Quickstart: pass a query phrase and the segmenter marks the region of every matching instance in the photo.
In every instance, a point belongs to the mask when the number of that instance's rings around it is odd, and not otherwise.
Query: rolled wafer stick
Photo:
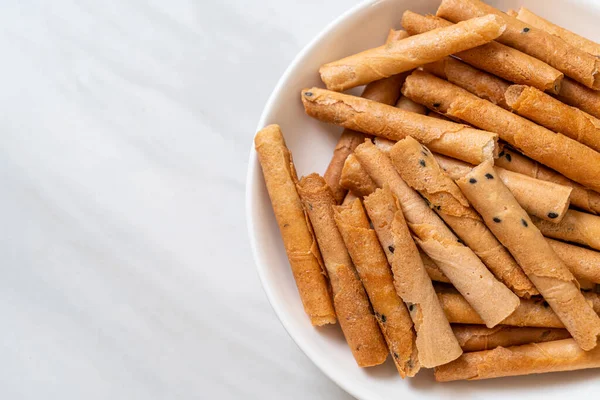
[[[553,93],[558,93],[564,75],[560,71],[533,57],[497,42],[493,41],[475,48],[453,54],[470,65],[515,83],[532,86],[544,91],[549,91]],[[402,26],[411,35],[419,34],[442,27],[453,26],[452,22],[433,16],[424,16],[407,10],[402,16]]]
[[[346,158],[340,179],[340,186],[351,191],[358,196],[363,197],[368,195],[375,191],[377,186],[362,167],[354,155],[352,154]]]
[[[564,217],[560,222],[556,224],[536,218],[532,218],[533,223],[537,226],[544,236],[584,245],[600,251],[600,216],[593,215],[573,210],[568,210]]]
[[[590,350],[596,347],[600,331],[600,319],[585,300],[573,275],[553,250],[508,189],[497,176],[492,164],[485,162],[476,167],[468,174],[456,182],[474,208],[479,212],[490,229],[499,240],[508,249],[577,342],[585,350]]]
[[[336,202],[330,189],[323,178],[316,174],[311,174],[301,179],[297,186],[298,192],[312,224],[319,247],[327,270],[333,293],[333,304],[343,333],[357,363],[361,367],[368,367],[381,364],[386,360],[388,353],[388,348],[379,328],[378,323],[372,312],[369,300],[356,271],[334,220],[333,207]]]
[[[547,239],[553,249],[556,253],[563,261],[571,271],[576,278],[589,281],[597,284],[600,283],[600,252],[598,252],[577,246],[550,239]]]
[[[322,265],[321,256],[310,225],[303,209],[296,187],[297,177],[291,154],[287,148],[279,125],[269,125],[257,133],[254,140],[257,153],[273,208],[293,274],[305,310],[314,326],[336,323],[336,318],[329,288]]]
[[[372,306],[397,368],[402,377],[415,375],[420,368],[416,345],[416,339],[412,321],[405,305],[396,292],[391,271],[376,234],[370,227],[369,222],[359,199],[347,205],[333,207],[335,220],[342,237],[371,302]]]
[[[407,78],[402,90],[404,95],[417,102],[444,114],[453,116],[479,127],[497,132],[501,138],[518,148],[525,154],[559,172],[581,184],[595,190],[600,190],[600,154],[586,146],[561,134],[557,134],[526,119],[516,115],[474,95],[459,87],[425,72],[421,71],[416,71]]]
[[[551,182],[533,178],[527,175],[510,171],[496,166],[495,169],[498,175],[503,182],[509,189],[519,203],[530,215],[556,223],[560,222],[568,210],[572,188]],[[456,180],[461,178],[470,172],[473,166],[469,164],[440,155],[434,154],[436,160],[440,166],[451,179]]]
[[[465,297],[490,328],[494,326],[513,312],[519,303],[518,297],[494,277],[472,250],[462,244],[458,239],[435,213],[431,210],[422,198],[401,179],[388,156],[375,147],[370,141],[366,141],[355,149],[355,155],[361,164],[377,185],[382,187],[388,185],[393,194],[399,201],[409,226],[416,237],[415,239],[423,251],[430,256],[454,285]]]
[[[600,44],[586,38],[559,26],[535,14],[531,11],[524,7],[521,7],[518,12],[511,10],[506,14],[514,17],[527,24],[559,37],[571,45],[597,57],[600,57]]]
[[[525,327],[497,326],[493,328],[487,328],[480,325],[453,325],[452,329],[460,345],[465,352],[471,352],[489,350],[499,347],[507,347],[520,345],[566,339],[571,337],[568,331],[564,329],[552,328],[541,328]]]
[[[332,190],[337,203],[340,203],[346,194],[346,189],[340,185],[340,179],[345,160],[351,154],[355,147],[364,141],[365,137],[363,133],[347,129],[345,129],[342,133],[334,150],[333,156],[325,172],[324,177],[326,181]],[[404,73],[370,83],[365,88],[362,94],[362,97],[385,104],[394,105],[400,94],[400,89],[408,73]],[[403,39],[409,36],[405,31],[390,30],[386,42],[389,43],[395,40]]]
[[[591,190],[542,165],[528,158],[506,146],[501,146],[500,157],[495,160],[495,165],[511,171],[530,176],[537,179],[555,183],[572,188],[570,199],[572,205],[591,213],[600,213],[600,193]]]
[[[577,108],[569,106],[547,94],[532,87],[517,85],[513,85],[506,91],[505,96],[508,105],[518,114],[552,130],[563,134],[597,151],[600,151],[600,120],[595,117],[584,112]]]
[[[459,359],[435,369],[435,381],[442,382],[461,380],[476,380],[512,376],[596,368],[600,368],[600,347],[590,351],[583,351],[573,339],[560,340],[540,343],[535,343],[505,348],[501,347],[491,350],[463,354]]]
[[[523,327],[564,328],[564,325],[550,307],[547,302],[540,298],[532,298],[530,299],[521,299],[520,303],[516,310],[512,314],[502,321],[500,325]],[[446,316],[451,324],[470,324],[483,325],[483,321],[460,293],[444,290],[439,291],[439,287],[436,287],[438,298]],[[592,306],[596,314],[600,313],[600,295],[593,293],[584,293],[583,295],[587,302]]]
[[[393,272],[396,290],[407,306],[417,334],[416,343],[421,365],[430,368],[450,362],[462,354],[461,350],[440,305],[430,279],[425,270],[416,245],[413,240],[407,226],[403,214],[388,187],[382,189],[378,189],[364,200],[365,207],[381,243],[386,242],[392,242],[386,253]]]
[[[390,153],[393,164],[403,180],[411,187],[416,190],[429,202],[430,206],[446,223],[463,242],[472,249],[494,275],[510,289],[520,297],[528,298],[539,293],[511,255],[494,236],[477,213],[470,206],[467,200],[453,181],[442,170],[429,150],[410,137],[398,142],[392,149]]]
[[[342,203],[344,205],[348,204],[354,200],[358,198],[352,191],[348,191]]]
[[[342,91],[410,70],[448,55],[484,44],[498,37],[504,30],[504,26],[500,23],[501,19],[496,16],[486,16],[443,28],[434,30],[420,35],[397,41],[375,48],[323,65],[318,72],[329,90]]]
[[[596,118],[600,118],[600,92],[589,88],[571,79],[565,77],[561,86],[560,91],[556,97],[563,102],[571,106],[576,107],[587,113],[596,117]]]
[[[588,87],[595,89],[600,89],[600,61],[592,55],[569,44],[560,38],[510,16],[479,0],[443,0],[437,12],[437,16],[453,22],[457,22],[488,14],[496,15],[506,23],[506,29],[496,41],[528,54],[546,63]]]
[[[451,57],[447,57],[436,62],[428,64],[422,67],[425,71],[437,76],[463,88],[481,98],[489,101],[505,109],[510,110],[510,107],[506,103],[504,95],[511,83],[488,73],[479,70],[463,62]]]
[[[476,164],[484,160],[491,159],[497,154],[496,147],[497,135],[468,127],[464,125],[443,121],[403,110],[361,98],[316,88],[302,90],[302,100],[307,114],[322,121],[337,124],[347,128],[397,141],[407,136],[412,136],[423,144],[427,144],[431,149],[439,153]]]

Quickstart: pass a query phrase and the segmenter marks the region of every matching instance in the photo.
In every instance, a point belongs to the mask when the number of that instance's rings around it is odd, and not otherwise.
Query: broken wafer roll
[[[402,90],[404,95],[419,103],[444,114],[452,116],[484,129],[495,131],[501,138],[517,148],[530,157],[544,164],[583,185],[595,190],[600,190],[600,154],[586,146],[561,134],[557,134],[526,119],[514,114],[478,97],[459,87],[425,72],[421,71],[415,71],[407,78]]]
[[[454,53],[482,45],[498,37],[504,30],[504,26],[500,23],[501,19],[496,16],[485,16],[444,28],[438,29],[419,35],[389,43],[383,46],[367,50],[333,62],[323,65],[319,71],[322,80],[330,90],[343,91],[410,70]]]
[[[399,140],[407,136],[412,136],[417,140],[429,146],[433,151],[475,164],[488,159],[493,159],[497,153],[496,149],[497,135],[487,132],[471,128],[465,125],[439,120],[361,98],[317,88],[302,90],[302,100],[307,114],[322,121],[337,124],[347,128],[393,140]]]
[[[585,187],[569,179],[557,172],[546,167],[506,146],[501,144],[499,158],[495,160],[495,165],[511,171],[530,176],[537,179],[555,183],[572,188],[570,199],[572,205],[588,212],[596,214],[600,213],[600,194]]]
[[[507,347],[520,345],[566,339],[571,337],[568,331],[564,329],[552,328],[514,327],[501,325],[490,329],[480,325],[453,325],[452,329],[460,345],[465,352],[471,352],[489,350],[499,347]]]
[[[316,326],[336,323],[336,318],[334,309],[331,299],[331,295],[322,264],[321,256],[310,225],[303,209],[296,187],[297,177],[291,154],[286,145],[279,125],[269,125],[257,133],[254,140],[259,162],[262,169],[266,185],[293,274],[305,311],[310,318],[312,324]]]
[[[595,251],[574,245],[550,239],[547,239],[552,248],[568,267],[576,278],[580,280],[586,280],[596,284],[600,283],[600,252]]]
[[[564,75],[560,71],[533,57],[497,42],[493,41],[475,48],[453,54],[468,64],[514,83],[532,86],[553,93],[558,93]],[[402,26],[411,35],[420,34],[431,30],[454,25],[453,23],[438,17],[420,15],[411,11],[405,11],[402,18]]]
[[[312,225],[330,281],[332,289],[334,307],[343,333],[357,363],[361,367],[368,367],[381,364],[386,360],[388,353],[387,345],[382,335],[375,317],[372,312],[369,300],[356,271],[335,222],[333,208],[336,202],[330,189],[323,178],[316,174],[311,174],[301,179],[297,186],[298,192]]]
[[[489,101],[505,109],[511,110],[506,103],[504,95],[510,84],[504,80],[488,73],[479,70],[463,62],[451,57],[447,57],[443,59],[423,66],[424,70],[461,87],[481,98]]]
[[[512,313],[519,303],[519,298],[503,284],[497,280],[470,248],[463,245],[444,223],[429,207],[422,198],[401,179],[388,156],[382,152],[370,141],[366,141],[355,149],[355,154],[360,163],[378,186],[383,187],[387,185],[400,203],[403,212],[416,241],[424,252],[430,256],[454,285],[464,296],[486,323],[490,327],[494,326]]]
[[[600,57],[600,44],[586,38],[559,26],[535,14],[531,11],[524,7],[521,7],[518,12],[511,10],[506,14],[514,17],[527,24],[559,37],[571,45],[597,57]]]
[[[437,213],[463,242],[472,249],[494,275],[510,289],[520,297],[528,298],[539,293],[511,255],[494,236],[477,213],[470,206],[467,200],[453,181],[442,170],[429,150],[410,137],[396,143],[390,153],[393,164],[403,180],[426,199],[431,208]]]
[[[560,340],[540,343],[535,343],[505,348],[501,347],[491,350],[463,354],[459,359],[435,369],[435,379],[439,382],[445,382],[459,380],[476,380],[511,376],[586,369],[593,368],[600,368],[600,347],[590,351],[583,351],[573,339]]]
[[[529,299],[521,299],[519,306],[512,314],[502,321],[500,325],[523,327],[564,328],[564,325],[550,307],[547,302],[540,298],[533,298]],[[483,321],[459,292],[436,288],[438,298],[446,316],[451,324],[470,324],[483,325]],[[595,313],[600,313],[600,295],[593,293],[584,293],[583,295],[590,306],[592,306]]]
[[[569,106],[547,94],[535,88],[521,85],[513,85],[506,91],[505,96],[507,103],[516,113],[533,121],[555,132],[561,133],[597,151],[600,151],[600,120],[593,116],[584,112],[577,108]]]
[[[544,236],[584,245],[600,251],[600,216],[593,215],[573,210],[568,210],[564,217],[560,222],[556,224],[536,218],[531,219]]]
[[[561,86],[560,91],[557,96],[562,102],[571,106],[576,107],[587,113],[596,117],[596,118],[600,118],[600,92],[589,88],[575,81],[565,77]]]
[[[497,176],[492,164],[485,162],[476,167],[468,174],[456,182],[471,204],[483,218],[486,224],[503,245],[508,249],[583,350],[590,350],[596,347],[600,331],[600,319],[584,298],[573,275],[553,250],[508,189]]]
[[[479,0],[443,0],[437,12],[437,16],[453,22],[457,22],[491,14],[501,18],[506,25],[506,29],[496,40],[501,43],[521,51],[546,63],[588,87],[596,90],[600,89],[600,61],[594,56],[569,44],[560,38],[510,16]]]
[[[412,321],[405,305],[396,292],[391,271],[376,234],[370,227],[369,222],[360,201],[356,199],[351,204],[333,207],[335,221],[369,298],[383,334],[386,340],[396,366],[401,376],[414,376],[420,368],[415,340],[416,339]]]
[[[377,185],[364,170],[354,155],[352,153],[346,158],[340,179],[340,186],[351,191],[358,196],[363,197],[368,195],[375,191]]]
[[[430,368],[447,363],[457,358],[462,352],[439,303],[431,281],[425,270],[416,245],[412,238],[401,210],[390,190],[386,187],[375,192],[364,199],[364,204],[380,242],[384,245],[391,242],[386,253],[393,272],[395,289],[407,306],[416,331],[416,344],[421,365]]]
[[[347,191],[340,184],[340,179],[345,160],[351,154],[355,147],[364,141],[365,137],[363,133],[347,129],[345,129],[342,133],[334,150],[333,156],[325,172],[324,177],[331,189],[337,202],[340,203]],[[385,104],[394,105],[400,94],[400,90],[407,74],[399,74],[388,78],[373,82],[367,85],[364,90],[361,97]],[[403,39],[409,36],[405,31],[390,30],[386,42],[387,43],[397,40]]]

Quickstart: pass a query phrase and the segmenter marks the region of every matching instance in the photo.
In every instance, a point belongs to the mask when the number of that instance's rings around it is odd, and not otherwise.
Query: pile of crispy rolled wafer
[[[298,179],[292,159],[278,125],[267,126],[255,136],[255,146],[294,277],[305,311],[314,326],[338,323],[359,367],[379,366],[390,355],[401,377],[412,377],[422,368],[434,368],[437,381],[469,380],[600,367],[600,294],[600,153],[600,45],[556,25],[525,9],[504,13],[478,0],[443,0],[435,16],[405,12],[401,22],[403,31],[392,30],[383,45],[321,66],[319,73],[327,89],[313,88],[301,90],[301,101],[308,116],[345,128],[323,177],[315,173]],[[361,98],[341,92],[366,84]]]

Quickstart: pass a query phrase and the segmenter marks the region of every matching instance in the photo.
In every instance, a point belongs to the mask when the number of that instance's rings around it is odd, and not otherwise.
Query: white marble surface
[[[262,107],[282,72],[295,55],[325,24],[355,4],[357,0],[306,1],[276,0],[247,1],[243,0],[3,0],[0,9],[0,138],[0,175],[1,267],[0,290],[0,398],[5,399],[307,399],[349,399],[298,350],[276,318],[259,284],[247,240],[244,212],[245,173],[251,141]]]

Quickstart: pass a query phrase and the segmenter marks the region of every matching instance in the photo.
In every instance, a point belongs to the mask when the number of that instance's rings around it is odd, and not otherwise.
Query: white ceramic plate
[[[460,397],[489,400],[512,397],[516,399],[563,399],[576,394],[578,398],[600,398],[600,370],[590,370],[571,373],[559,373],[471,382],[435,383],[431,371],[422,370],[416,378],[401,380],[390,360],[382,366],[364,370],[357,366],[345,342],[338,325],[324,328],[313,328],[304,313],[289,266],[255,152],[252,146],[247,177],[246,211],[249,236],[259,274],[266,293],[275,311],[286,329],[297,344],[320,369],[346,391],[361,399],[454,399]],[[390,27],[400,28],[401,14],[408,9],[421,13],[434,13],[441,0],[373,0],[363,2],[334,21],[299,54],[281,78],[264,109],[257,130],[271,123],[280,124],[288,146],[292,152],[299,175],[316,171],[323,174],[342,129],[319,122],[305,115],[300,99],[301,88],[323,85],[318,76],[318,68],[323,64],[383,43]],[[523,5],[551,20],[597,41],[600,37],[596,32],[600,14],[600,0],[485,0],[489,3],[505,11]]]

